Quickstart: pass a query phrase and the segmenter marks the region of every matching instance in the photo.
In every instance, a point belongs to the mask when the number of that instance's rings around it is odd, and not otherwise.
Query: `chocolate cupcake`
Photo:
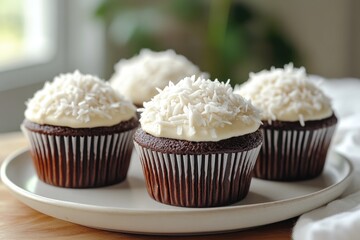
[[[182,55],[177,54],[172,50],[168,50],[159,52],[155,52],[148,49],[142,49],[139,54],[129,59],[121,59],[115,66],[115,71],[110,80],[112,87],[117,90],[128,99],[134,103],[138,107],[143,107],[143,102],[148,101],[157,94],[157,88],[162,89],[169,84],[171,80],[174,84],[183,78],[194,75],[201,75],[199,68]]]
[[[233,90],[229,84],[204,79],[193,76],[182,80],[175,85],[171,83],[150,101],[144,103],[144,108],[140,120],[141,126],[134,135],[135,146],[141,162],[148,192],[151,197],[160,202],[171,205],[189,207],[210,207],[226,205],[239,201],[247,195],[251,181],[252,172],[262,141],[262,136],[259,130],[260,122],[258,111],[247,101],[240,96],[233,94]]]
[[[91,75],[83,75],[77,71],[72,74],[66,74],[58,76],[51,82],[47,82],[42,89],[36,92],[33,98],[28,101],[25,113],[25,119],[21,127],[30,142],[30,150],[37,175],[44,182],[55,186],[73,188],[87,188],[104,186],[120,182],[126,178],[133,146],[132,137],[138,125],[135,106],[126,100],[103,81]]]
[[[263,123],[261,129],[264,135],[264,142],[257,161],[254,171],[255,177],[271,180],[290,181],[311,179],[320,175],[323,170],[327,154],[331,139],[336,127],[337,119],[331,107],[330,101],[316,85],[310,81],[304,68],[295,69],[291,63],[282,69],[273,68],[269,71],[265,70],[255,74],[251,73],[250,78],[247,82],[234,91],[240,94],[246,98],[249,98],[255,106],[262,110],[261,118]]]

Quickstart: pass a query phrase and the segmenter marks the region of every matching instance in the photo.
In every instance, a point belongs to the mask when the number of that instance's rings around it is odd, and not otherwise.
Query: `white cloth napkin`
[[[340,240],[360,239],[360,80],[352,79],[342,79],[340,80],[333,80],[325,81],[322,87],[327,95],[333,99],[333,106],[339,119],[338,127],[333,140],[332,146],[335,150],[349,159],[354,166],[355,171],[352,182],[348,189],[337,199],[322,207],[309,212],[302,215],[297,222],[293,230],[293,240],[335,240],[342,239]]]

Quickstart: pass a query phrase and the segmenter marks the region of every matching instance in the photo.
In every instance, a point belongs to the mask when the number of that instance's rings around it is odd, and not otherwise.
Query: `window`
[[[54,21],[50,15],[51,1],[45,0],[1,0],[0,5],[0,71],[4,70],[46,61],[51,58],[54,52],[54,43],[51,30],[52,21]]]
[[[37,83],[46,81],[52,76],[60,72],[64,65],[64,39],[57,36],[64,36],[64,24],[60,21],[60,17],[64,14],[64,1],[56,0],[0,0],[0,92]]]
[[[78,68],[82,72],[102,76],[105,56],[105,42],[102,25],[97,24],[93,16],[94,10],[101,0],[78,0],[74,1],[54,0],[0,0],[0,28],[2,32],[0,36],[0,110],[2,114],[0,122],[0,132],[18,131],[22,121],[25,108],[24,102],[33,95],[36,90],[40,89],[45,81],[50,81],[59,74],[73,71]],[[8,27],[11,18],[17,19],[12,27]],[[3,56],[3,51],[8,54]],[[15,4],[9,6],[6,4]]]

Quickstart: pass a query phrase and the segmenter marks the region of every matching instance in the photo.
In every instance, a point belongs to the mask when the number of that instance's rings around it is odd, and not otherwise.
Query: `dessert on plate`
[[[30,151],[38,177],[43,181],[52,185],[71,188],[84,188],[104,186],[120,182],[126,178],[133,146],[132,137],[138,125],[135,106],[126,100],[107,83],[94,76],[84,75],[76,71],[72,73],[64,74],[55,77],[53,81],[45,83],[44,87],[36,92],[32,98],[28,100],[25,115],[25,119],[21,127],[30,142]]]
[[[262,137],[259,127],[261,122],[258,111],[251,103],[233,92],[229,82],[224,83],[193,76],[184,78],[176,84],[170,83],[148,102],[144,103],[140,120],[141,127],[136,132],[134,138],[135,148],[141,161],[147,189],[150,196],[154,199],[165,204],[188,207],[210,207],[228,205],[243,199],[248,193],[252,176],[252,172],[262,141]]]
[[[179,54],[176,54],[173,50],[169,50],[157,52],[146,49],[142,49],[139,54],[129,59],[121,59],[115,66],[115,71],[110,80],[111,85],[123,95],[134,103],[138,107],[142,107],[144,102],[150,100],[153,96],[157,94],[157,88],[162,89],[171,81],[175,83],[182,79],[182,78],[194,75],[200,76],[202,74],[197,66],[192,63],[185,57]]]
[[[331,139],[336,127],[337,119],[332,109],[330,100],[321,90],[318,86],[309,79],[304,68],[294,68],[292,64],[288,64],[281,68],[271,68],[271,70],[264,70],[258,73],[251,73],[249,80],[239,87],[236,87],[235,92],[251,100],[252,103],[262,111],[261,118],[263,125],[260,127],[264,135],[264,141],[254,171],[255,177],[271,180],[293,181],[298,180],[310,179],[320,175],[323,169]]]

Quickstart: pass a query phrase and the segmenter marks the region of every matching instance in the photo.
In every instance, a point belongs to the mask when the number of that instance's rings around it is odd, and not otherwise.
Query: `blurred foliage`
[[[291,61],[299,65],[299,56],[291,43],[275,24],[269,19],[259,14],[248,6],[238,1],[224,0],[161,0],[150,1],[140,0],[135,1],[125,0],[103,0],[96,10],[95,15],[105,23],[107,33],[110,41],[109,52],[114,57],[108,64],[112,68],[113,64],[121,58],[128,58],[138,53],[140,49],[145,48],[156,50],[174,49],[178,53],[184,55],[196,64],[203,70],[210,73],[212,79],[217,78],[224,81],[230,78],[233,85],[247,80],[249,71],[256,71],[273,66],[280,67]]]

